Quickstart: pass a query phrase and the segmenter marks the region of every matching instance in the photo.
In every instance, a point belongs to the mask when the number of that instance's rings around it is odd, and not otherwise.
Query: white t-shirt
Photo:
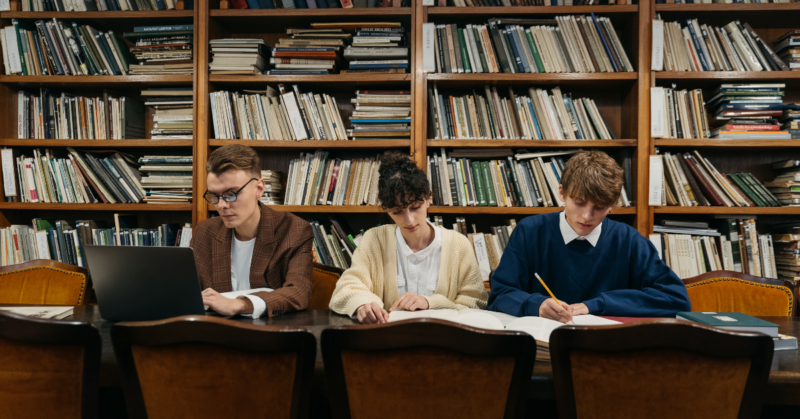
[[[231,252],[231,270],[232,290],[235,291],[249,290],[251,288],[249,277],[252,258],[256,239],[254,238],[248,241],[241,241],[237,239],[235,233],[233,233],[232,247]],[[254,295],[245,295],[253,304],[253,314],[241,314],[244,316],[251,316],[258,319],[266,310],[266,304],[264,300]]]
[[[409,248],[401,233],[400,228],[396,228],[397,270],[397,282],[399,295],[409,292],[422,296],[429,296],[434,294],[438,285],[442,246],[442,241],[440,228],[427,221],[433,227],[435,234],[434,239],[429,246],[415,253]]]

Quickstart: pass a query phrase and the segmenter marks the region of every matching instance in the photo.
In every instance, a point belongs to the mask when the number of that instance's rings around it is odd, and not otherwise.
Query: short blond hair
[[[577,152],[569,159],[562,174],[561,181],[563,196],[582,201],[590,201],[599,206],[606,207],[613,207],[617,205],[621,195],[623,184],[623,171],[615,160],[602,151],[594,150]]]
[[[235,169],[242,170],[254,177],[260,178],[261,172],[260,158],[255,150],[248,146],[236,144],[231,144],[222,147],[212,152],[208,159],[206,169],[208,173],[212,173],[217,176],[231,169]]]

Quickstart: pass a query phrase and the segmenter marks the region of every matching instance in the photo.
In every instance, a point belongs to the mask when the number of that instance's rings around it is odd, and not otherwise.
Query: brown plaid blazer
[[[313,293],[312,276],[312,245],[313,235],[310,223],[289,213],[280,213],[260,204],[261,218],[254,248],[250,270],[250,288],[268,287],[276,291],[253,293],[267,303],[267,312],[270,317],[293,311],[306,309]],[[214,217],[200,223],[194,231],[190,246],[194,249],[196,265],[202,289],[211,288],[218,292],[232,292],[231,263],[232,230],[225,227],[220,217]]]

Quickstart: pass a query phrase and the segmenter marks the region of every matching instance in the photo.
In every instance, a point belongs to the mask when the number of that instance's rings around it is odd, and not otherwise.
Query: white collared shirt
[[[409,248],[402,235],[399,226],[396,230],[397,268],[397,276],[398,294],[402,296],[407,291],[422,296],[429,296],[434,294],[438,285],[442,246],[442,234],[440,228],[427,221],[429,225],[433,227],[435,237],[429,246],[415,253]]]
[[[565,243],[568,244],[575,239],[582,240],[587,240],[595,248],[600,237],[602,226],[602,222],[591,232],[585,236],[578,235],[568,223],[565,217],[564,211],[559,213],[560,223],[560,230]]]
[[[253,252],[255,246],[256,238],[246,241],[239,241],[236,237],[236,233],[232,231],[231,266],[232,291],[239,291],[247,290],[251,289],[249,277]],[[243,314],[241,316],[257,318],[261,317],[266,310],[266,304],[264,300],[254,295],[244,295],[252,302],[253,308],[253,314]]]

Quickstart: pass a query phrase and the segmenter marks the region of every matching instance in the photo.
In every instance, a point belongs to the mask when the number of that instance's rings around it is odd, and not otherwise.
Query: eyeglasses
[[[208,190],[204,193],[203,198],[210,204],[217,204],[221,199],[229,203],[234,203],[237,199],[237,195],[250,183],[255,180],[260,180],[257,178],[251,178],[248,182],[236,191],[226,191],[221,195],[217,195],[208,191]]]

